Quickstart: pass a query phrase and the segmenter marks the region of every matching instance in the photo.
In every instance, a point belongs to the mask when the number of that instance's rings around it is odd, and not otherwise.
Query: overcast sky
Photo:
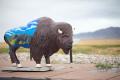
[[[53,20],[60,21],[64,21],[69,23],[75,28],[74,33],[86,32],[93,31],[111,26],[120,27],[120,0],[0,0],[0,41],[3,40],[3,35],[5,31],[11,28],[18,27],[22,25],[24,25],[30,21],[36,19],[36,18],[45,16],[53,18]]]

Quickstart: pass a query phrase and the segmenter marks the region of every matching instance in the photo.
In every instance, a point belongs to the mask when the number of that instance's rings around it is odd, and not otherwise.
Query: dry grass
[[[120,39],[113,39],[107,40],[103,39],[105,40],[82,40],[77,44],[74,45],[73,50],[74,53],[79,53],[79,52],[83,53],[92,54],[107,54],[110,55],[108,54],[112,55],[110,54],[115,55],[119,55],[120,53]]]
[[[0,53],[8,53],[9,52],[8,47],[8,45],[4,42],[2,43],[0,43]],[[25,48],[21,48],[16,51],[18,52],[28,52],[30,50]]]
[[[92,54],[97,54],[112,55],[120,55],[120,39],[110,39],[108,40],[82,40],[78,43],[73,45],[73,54],[79,53]],[[0,48],[0,53],[8,53],[8,49],[5,43],[1,43]],[[30,49],[21,48],[17,51],[20,52],[28,52],[29,50]],[[63,51],[61,50],[57,53],[63,53]]]
[[[93,39],[89,40],[81,40],[79,44],[82,45],[120,45],[120,39],[98,39],[94,40]]]

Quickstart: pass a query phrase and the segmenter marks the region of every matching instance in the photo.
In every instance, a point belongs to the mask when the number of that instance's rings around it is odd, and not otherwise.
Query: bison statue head
[[[56,29],[57,27],[58,35],[58,39],[60,47],[66,55],[67,54],[69,53],[69,52],[72,48],[73,39],[72,38],[73,34],[72,30],[72,26],[70,24],[63,22],[57,22],[55,25]]]

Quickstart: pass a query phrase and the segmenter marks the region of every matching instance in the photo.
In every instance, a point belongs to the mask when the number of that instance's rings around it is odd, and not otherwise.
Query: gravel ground
[[[12,79],[19,80],[51,80],[120,80],[120,71],[117,70],[117,71],[110,69],[112,70],[104,71],[100,71],[96,69],[95,64],[90,64],[90,63],[107,62],[112,63],[119,62],[120,60],[120,56],[113,56],[97,55],[92,55],[84,54],[78,53],[80,54],[73,55],[73,57],[74,63],[78,63],[79,64],[66,64],[69,63],[69,55],[55,54],[52,56],[51,57],[51,62],[56,64],[53,64],[53,66],[55,69],[54,71],[46,72],[4,72],[0,71],[0,80],[14,80]],[[31,66],[35,66],[35,62],[29,60],[29,53],[23,53],[19,54],[19,52],[17,55],[20,61],[22,62],[23,66],[27,67]],[[0,54],[0,67],[6,67],[11,66],[10,59],[8,54]],[[43,58],[42,60],[43,64],[45,60]],[[66,63],[64,64],[57,64],[58,63]]]
[[[78,64],[82,64],[95,63],[105,63],[105,62],[113,64],[116,63],[120,63],[120,56],[107,55],[103,55],[91,54],[84,54],[81,53],[73,55],[73,62]],[[59,54],[55,54],[49,58],[51,58],[51,63],[58,63],[56,64],[61,63],[69,63],[70,59],[69,61],[69,55]],[[29,53],[18,53],[17,55],[19,60],[22,61],[26,61],[30,59]],[[0,60],[4,62],[5,61],[10,61],[9,55],[7,54],[0,54]],[[42,62],[44,63],[45,61],[43,56]]]

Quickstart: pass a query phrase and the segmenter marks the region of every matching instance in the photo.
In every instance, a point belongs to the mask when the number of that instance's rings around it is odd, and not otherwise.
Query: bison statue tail
[[[6,43],[10,46],[12,46],[5,35],[4,34],[4,39]]]

